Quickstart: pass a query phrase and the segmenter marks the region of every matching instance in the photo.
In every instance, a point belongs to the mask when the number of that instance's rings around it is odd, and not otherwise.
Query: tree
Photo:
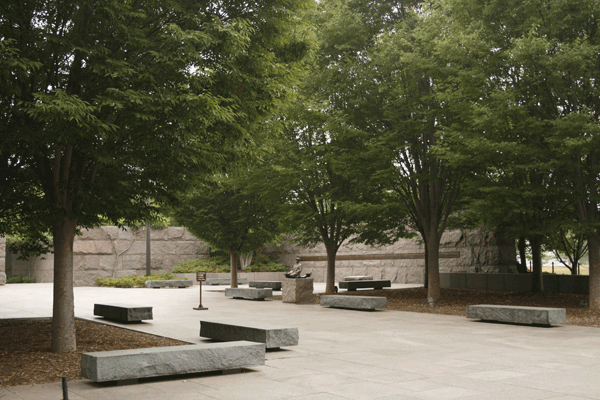
[[[537,190],[550,189],[569,201],[576,210],[581,227],[588,237],[590,253],[590,307],[600,309],[600,238],[598,234],[598,171],[597,164],[599,100],[598,93],[599,39],[597,29],[600,7],[597,3],[584,0],[568,1],[492,1],[484,3],[461,0],[445,0],[440,2],[436,16],[452,20],[442,24],[446,29],[445,41],[439,47],[453,50],[455,57],[448,62],[462,67],[463,73],[456,76],[461,83],[459,91],[453,97],[467,103],[472,112],[469,120],[476,135],[466,135],[457,131],[453,138],[457,145],[454,149],[464,157],[494,135],[505,134],[508,139],[495,150],[506,155],[516,145],[535,155],[533,160],[527,157],[516,161],[520,169],[543,183]],[[538,209],[541,218],[549,218],[543,207]],[[470,152],[464,149],[471,146]]]
[[[279,223],[276,214],[276,205],[272,203],[270,198],[259,193],[252,191],[246,177],[220,174],[196,184],[180,196],[179,203],[172,211],[172,215],[177,223],[187,228],[193,235],[220,250],[228,251],[230,255],[231,279],[231,287],[238,287],[237,276],[238,258],[243,254],[252,252],[264,246],[276,238],[280,233]]]
[[[144,1],[34,1],[25,2],[0,1],[0,74],[7,80],[0,93],[0,156],[3,181],[0,196],[0,217],[2,232],[18,217],[31,226],[40,225],[52,231],[55,257],[52,352],[67,352],[75,349],[73,294],[73,239],[77,228],[95,226],[101,218],[124,224],[147,219],[156,209],[145,204],[147,197],[159,202],[170,198],[173,191],[183,186],[190,171],[200,175],[208,172],[237,150],[237,142],[251,139],[247,126],[267,115],[286,93],[285,88],[306,50],[298,12],[309,5],[310,1],[239,1],[202,3],[180,0]]]
[[[565,267],[569,269],[572,275],[577,275],[579,262],[585,255],[588,250],[588,244],[585,235],[561,228],[555,233],[550,235],[549,242],[552,250],[555,256]],[[568,259],[564,261],[563,256]]]

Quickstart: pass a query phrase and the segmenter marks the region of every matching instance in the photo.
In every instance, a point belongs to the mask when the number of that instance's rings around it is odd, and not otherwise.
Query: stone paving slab
[[[194,310],[198,303],[198,290],[149,290],[142,288],[127,289],[94,287],[75,287],[75,316],[117,325],[94,317],[93,305],[108,298],[115,302],[153,304],[154,319],[144,324],[127,325],[129,329],[170,337],[193,343],[201,343],[205,340],[198,337],[198,321],[202,318],[251,319],[261,323],[297,327],[302,339],[298,345],[278,352],[267,352],[265,365],[246,369],[240,375],[200,375],[192,377],[163,379],[126,386],[110,386],[95,384],[88,380],[69,382],[70,398],[90,400],[116,399],[149,400],[170,398],[203,400],[211,399],[226,400],[263,399],[268,400],[405,399],[523,400],[536,399],[600,399],[600,328],[558,325],[549,330],[529,325],[475,323],[465,317],[407,312],[358,313],[352,310],[323,308],[316,304],[296,304],[277,301],[257,302],[233,301],[224,297],[222,292],[203,291],[203,303],[209,310]],[[52,284],[29,284],[0,286],[0,318],[15,316],[51,317]],[[60,385],[54,384],[54,390],[39,384],[25,390],[21,387],[9,388],[7,400],[18,399],[55,400],[60,398]],[[384,392],[343,391],[343,384],[351,381],[376,383]],[[319,379],[319,375],[331,378],[330,388]],[[315,292],[324,292],[324,283],[315,283]]]

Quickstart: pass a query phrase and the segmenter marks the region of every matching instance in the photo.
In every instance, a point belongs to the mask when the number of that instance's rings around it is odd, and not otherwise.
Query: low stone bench
[[[242,340],[254,342],[264,343],[267,349],[270,349],[298,345],[299,339],[298,328],[293,328],[263,323],[239,320],[225,319],[208,319],[200,321],[200,336],[209,338],[220,341],[233,341]]]
[[[208,278],[205,283],[208,285],[230,285],[231,283],[231,279],[229,278]],[[238,284],[245,284],[248,282],[246,278],[238,278]]]
[[[94,315],[101,316],[108,319],[126,322],[138,322],[144,320],[153,320],[152,307],[135,306],[120,304],[94,304]]]
[[[245,341],[238,341],[225,343],[207,343],[191,345],[96,352],[82,354],[81,369],[82,376],[95,382],[133,380],[143,378],[214,371],[224,371],[257,366],[265,364],[265,348],[263,344]]]
[[[150,288],[172,287],[183,288],[189,287],[193,286],[193,282],[189,280],[149,280],[145,282],[145,287]]]
[[[339,287],[343,289],[347,289],[349,291],[355,291],[356,289],[363,288],[381,289],[385,287],[391,287],[391,280],[356,280],[354,281],[339,281]]]
[[[509,322],[514,323],[543,325],[547,326],[566,322],[566,310],[563,308],[527,307],[525,306],[491,305],[468,305],[466,312],[466,317],[472,319],[479,319],[489,321]]]
[[[362,310],[368,310],[383,309],[387,307],[387,297],[363,296],[355,296],[333,295],[321,295],[320,300],[321,306],[327,307],[338,308]]]
[[[268,297],[273,297],[272,289],[262,288],[263,289],[253,288],[225,288],[225,297],[232,297],[235,299],[263,300]]]
[[[367,280],[373,280],[373,276],[347,276],[343,279],[346,281]]]
[[[272,290],[276,290],[281,291],[282,289],[282,281],[250,281],[249,283],[249,287],[260,288],[271,288]]]

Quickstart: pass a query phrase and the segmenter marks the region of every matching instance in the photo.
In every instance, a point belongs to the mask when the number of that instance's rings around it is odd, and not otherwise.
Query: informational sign
[[[196,279],[198,282],[202,282],[206,281],[206,276],[207,272],[205,271],[197,271],[196,275]]]

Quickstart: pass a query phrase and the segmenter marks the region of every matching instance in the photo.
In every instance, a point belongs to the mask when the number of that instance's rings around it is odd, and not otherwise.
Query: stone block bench
[[[236,341],[240,340],[263,343],[265,344],[267,349],[271,349],[298,345],[299,339],[298,329],[264,323],[239,320],[225,319],[207,319],[200,321],[200,336],[219,341]]]
[[[231,283],[231,279],[229,278],[209,278],[205,281],[207,285],[230,285]],[[245,278],[238,278],[238,284],[247,284],[248,280]]]
[[[566,310],[563,308],[554,308],[534,307],[518,306],[496,305],[467,305],[466,318],[479,319],[487,321],[494,321],[527,324],[544,325],[549,326],[553,324],[566,323]]]
[[[94,304],[94,315],[101,316],[107,319],[115,320],[125,322],[139,322],[143,320],[149,320],[153,319],[152,308],[153,307],[135,306],[120,304]]]
[[[258,343],[242,341],[223,343],[207,343],[190,345],[122,350],[84,353],[81,359],[81,370],[82,376],[95,382],[135,380],[144,378],[204,372],[235,370],[265,364],[265,345]]]
[[[355,296],[333,295],[321,295],[320,300],[320,304],[325,307],[340,308],[362,310],[368,310],[383,309],[387,307],[387,297],[363,296]]]
[[[391,280],[355,280],[353,281],[340,281],[338,286],[342,289],[346,289],[349,291],[355,291],[356,289],[363,288],[382,289],[385,287],[391,287]]]
[[[271,288],[272,290],[276,290],[281,291],[282,289],[282,281],[250,281],[249,283],[249,287],[260,288]]]
[[[347,276],[343,279],[346,281],[367,280],[373,280],[373,276]]]
[[[145,287],[150,288],[173,287],[181,288],[185,288],[193,286],[193,282],[189,280],[149,280],[145,282]]]
[[[263,289],[255,288],[225,288],[225,297],[232,297],[235,299],[263,300],[268,297],[273,297],[272,289],[262,288]]]

